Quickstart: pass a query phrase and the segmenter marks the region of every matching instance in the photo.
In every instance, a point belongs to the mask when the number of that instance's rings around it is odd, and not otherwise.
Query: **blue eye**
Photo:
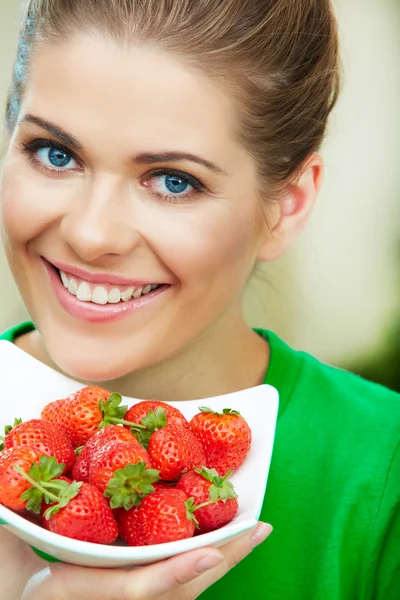
[[[175,195],[179,196],[187,194],[193,191],[194,187],[182,176],[174,174],[164,174],[153,177],[153,181],[158,193],[162,195]]]
[[[66,170],[70,169],[74,169],[77,167],[77,163],[69,153],[61,149],[49,146],[50,147],[44,147],[38,150],[37,151],[37,158],[46,166],[53,168]]]

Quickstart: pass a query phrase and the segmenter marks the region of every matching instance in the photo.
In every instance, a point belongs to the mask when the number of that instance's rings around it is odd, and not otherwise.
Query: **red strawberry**
[[[73,478],[78,481],[89,482],[89,469],[92,456],[106,443],[112,441],[119,441],[129,443],[137,443],[137,441],[133,434],[123,427],[116,425],[108,425],[102,429],[98,430],[91,436],[79,455],[76,460],[72,473]]]
[[[174,424],[185,428],[189,428],[189,423],[181,412],[176,408],[164,402],[153,400],[146,400],[133,405],[127,412],[125,418],[127,421],[145,425],[147,429],[144,431],[136,431],[135,435],[140,442],[144,447],[148,448],[149,440],[153,432],[164,427],[168,424]],[[130,428],[126,424],[125,427]]]
[[[74,481],[84,482],[89,483],[89,452],[86,451],[86,446],[84,446],[80,454],[76,458],[72,471],[72,476]]]
[[[21,470],[25,473],[29,472],[33,464],[38,463],[41,455],[38,450],[26,446],[19,448],[11,448],[0,453],[0,503],[14,510],[24,510],[27,506],[27,500],[22,500],[21,497],[32,485],[19,473],[14,469],[14,465],[18,465]]]
[[[135,443],[117,442],[119,441],[109,442],[96,452],[91,461],[89,471],[89,482],[95,486],[110,499],[110,507],[115,508],[122,506],[129,508],[137,504],[144,495],[153,491],[151,484],[159,479],[159,472],[151,469],[149,457],[145,449],[135,440]]]
[[[74,448],[84,445],[92,434],[98,429],[103,419],[103,412],[100,406],[100,400],[105,405],[111,394],[108,390],[97,386],[90,386],[79,390],[63,401],[57,401],[46,406],[42,413],[42,418],[49,418],[61,428],[70,439]]]
[[[52,423],[44,420],[35,419],[16,425],[6,436],[4,442],[5,449],[9,449],[17,447],[28,446],[37,449],[41,455],[45,455],[49,457],[56,456],[57,462],[65,465],[64,471],[67,472],[71,469],[75,461],[75,454],[69,439]]]
[[[201,445],[191,431],[177,425],[171,424],[153,433],[151,437],[148,450],[152,466],[160,472],[160,479],[167,481],[175,481],[183,474],[194,469],[203,467],[206,463],[205,455]]]
[[[89,386],[78,391],[67,398],[60,406],[57,412],[52,415],[51,405],[46,406],[41,416],[50,414],[51,420],[57,424],[67,435],[70,439],[74,448],[83,446],[96,431],[109,424],[129,424],[131,428],[144,431],[147,427],[134,423],[130,423],[124,420],[125,415],[127,410],[127,406],[120,406],[123,398],[118,394],[109,392],[103,388],[95,386]]]
[[[224,409],[222,413],[218,413],[206,407],[200,407],[201,412],[193,417],[190,423],[191,430],[200,442],[204,450],[206,457],[206,463],[207,467],[216,469],[219,475],[223,477],[231,469],[235,470],[242,464],[250,449],[252,436],[250,428],[244,418],[236,411],[229,409]]]
[[[219,477],[217,471],[204,468],[199,473],[194,471],[188,473],[183,476],[177,484],[177,488],[185,492],[188,497],[193,498],[196,506],[195,513],[199,529],[199,533],[203,533],[217,529],[229,522],[234,517],[238,510],[238,504],[237,495],[231,483],[227,481],[227,477],[223,478]],[[201,507],[201,505],[210,501],[208,505]]]
[[[164,543],[192,537],[195,529],[195,523],[187,509],[188,498],[182,490],[173,489],[160,489],[145,497],[141,502],[140,506],[127,511],[120,511],[117,515],[120,536],[131,546],[140,546]]]
[[[47,404],[44,408],[41,413],[41,417],[43,420],[58,424],[59,422],[60,411],[62,410],[66,402],[66,399],[60,399]]]
[[[100,544],[111,544],[118,537],[118,527],[111,509],[102,494],[95,486],[86,483],[82,483],[78,494],[71,499],[67,505],[61,508],[55,505],[49,507],[45,514],[45,518],[49,518],[48,529],[53,532],[73,539]]]
[[[128,511],[122,508],[116,510],[113,512],[117,522],[119,533],[119,537],[125,541],[130,546],[146,546],[146,539],[141,534],[139,527],[139,522],[142,518],[140,511],[140,504],[139,506],[135,506]]]

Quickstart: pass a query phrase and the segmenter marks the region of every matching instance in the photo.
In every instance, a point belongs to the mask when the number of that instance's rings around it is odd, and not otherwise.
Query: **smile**
[[[49,282],[60,305],[69,315],[80,320],[92,323],[107,323],[124,318],[137,312],[141,312],[151,306],[157,307],[159,303],[174,286],[166,283],[151,283],[142,279],[135,281],[122,276],[104,273],[100,274],[88,273],[78,268],[71,267],[71,272],[67,265],[51,263],[42,256],[42,262],[48,277]]]
[[[82,302],[91,302],[100,305],[113,304],[117,304],[121,302],[127,302],[132,299],[138,299],[159,288],[159,284],[148,284],[142,287],[126,286],[96,285],[76,276],[70,275],[59,269],[59,275],[64,286],[68,291],[72,295]]]

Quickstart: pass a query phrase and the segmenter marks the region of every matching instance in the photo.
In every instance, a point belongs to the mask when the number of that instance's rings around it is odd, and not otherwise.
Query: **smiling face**
[[[43,45],[35,52],[19,119],[9,145],[2,181],[1,200],[5,249],[21,294],[40,332],[49,355],[61,369],[78,378],[105,381],[162,361],[197,343],[203,335],[233,324],[240,313],[240,295],[253,268],[260,243],[260,218],[254,162],[235,139],[236,120],[234,103],[208,78],[179,64],[174,58],[160,51],[141,48],[122,49],[109,40],[84,36],[55,45]]]

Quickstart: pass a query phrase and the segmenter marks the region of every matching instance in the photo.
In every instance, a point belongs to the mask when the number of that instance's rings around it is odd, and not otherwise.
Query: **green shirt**
[[[270,474],[261,519],[273,524],[274,531],[270,538],[227,575],[201,595],[202,600],[400,600],[400,395],[346,372],[324,365],[305,353],[294,351],[273,333],[257,330],[270,341],[271,358],[265,382],[279,389],[280,405]],[[24,324],[6,333],[2,338],[12,341],[19,335],[32,329],[32,324]]]

